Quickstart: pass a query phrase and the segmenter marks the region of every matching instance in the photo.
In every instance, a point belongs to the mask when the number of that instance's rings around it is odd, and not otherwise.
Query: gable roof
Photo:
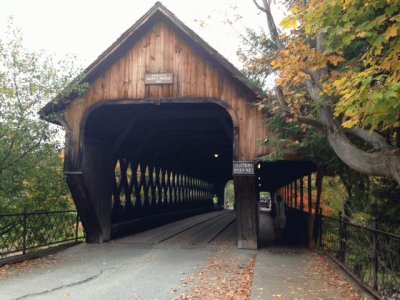
[[[195,53],[201,57],[205,57],[211,61],[217,66],[229,77],[233,80],[237,81],[238,85],[248,94],[250,99],[259,99],[257,93],[248,83],[248,79],[233,65],[180,20],[160,2],[156,2],[154,6],[126,31],[105,51],[74,80],[69,85],[66,90],[58,95],[41,109],[39,113],[42,118],[50,120],[52,114],[62,111],[75,99],[81,95],[73,88],[85,83],[91,84],[103,74],[128,51],[132,48],[135,43],[150,29],[157,23],[161,21],[165,21],[172,26],[172,28],[192,49]]]

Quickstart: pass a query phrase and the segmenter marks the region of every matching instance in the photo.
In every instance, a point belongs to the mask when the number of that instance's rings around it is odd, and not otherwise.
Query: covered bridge
[[[309,166],[304,169],[304,162],[295,162],[283,171],[279,163],[259,165],[257,173],[237,173],[233,176],[233,161],[256,162],[258,158],[268,153],[262,142],[269,136],[263,113],[256,108],[257,95],[247,83],[246,78],[231,64],[206,43],[160,3],[156,4],[130,28],[76,79],[67,90],[45,106],[40,112],[42,117],[65,128],[65,162],[64,169],[68,184],[86,232],[88,242],[104,242],[120,231],[136,226],[153,225],[176,218],[212,209],[212,198],[215,193],[222,200],[225,183],[234,177],[238,234],[238,247],[257,249],[257,199],[259,189],[274,191],[292,180],[311,172]],[[79,94],[82,85],[86,85],[87,89]]]

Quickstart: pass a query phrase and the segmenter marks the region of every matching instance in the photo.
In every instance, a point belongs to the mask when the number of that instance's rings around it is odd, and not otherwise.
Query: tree
[[[330,1],[304,0],[285,1],[292,14],[283,20],[282,25],[287,32],[280,35],[271,13],[270,1],[263,0],[261,4],[253,0],[257,7],[265,13],[269,32],[275,49],[271,55],[255,57],[253,64],[271,65],[277,77],[275,91],[279,106],[286,118],[317,127],[325,132],[329,144],[343,162],[358,172],[369,175],[389,177],[400,184],[400,60],[400,7],[397,0],[334,0]]]
[[[58,61],[43,53],[29,51],[23,47],[21,34],[10,19],[6,36],[0,42],[0,209],[5,210],[20,210],[23,206],[32,209],[46,209],[65,208],[69,205],[65,198],[68,193],[63,177],[62,170],[61,146],[59,142],[59,128],[39,119],[37,112],[46,102],[53,98],[78,71],[74,64],[73,57]]]

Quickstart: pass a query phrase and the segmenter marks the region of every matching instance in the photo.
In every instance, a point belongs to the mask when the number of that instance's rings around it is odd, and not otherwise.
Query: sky
[[[15,25],[21,28],[25,46],[33,50],[43,50],[61,57],[67,54],[75,54],[84,68],[92,62],[105,50],[126,30],[132,25],[155,4],[156,0],[14,0],[0,0],[0,36],[4,35],[6,29],[8,16],[13,16]],[[257,9],[251,0],[163,0],[162,3],[182,21],[231,62],[239,68],[241,64],[236,55],[240,41],[239,34],[244,32],[245,26],[255,29],[266,28],[265,16]],[[233,25],[223,24],[228,17],[236,14],[243,17]],[[277,6],[273,13],[277,19],[281,18],[282,12]]]

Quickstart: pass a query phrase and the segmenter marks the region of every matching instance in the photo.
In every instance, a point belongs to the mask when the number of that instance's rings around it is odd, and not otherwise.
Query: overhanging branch
[[[275,91],[278,101],[278,102],[280,106],[286,114],[290,114],[290,109],[288,104],[287,103],[284,95],[281,86],[280,87],[279,85],[275,87]]]
[[[360,128],[350,128],[352,129],[347,129],[346,132],[353,134],[374,147],[375,150],[390,149],[394,149],[394,147],[387,143],[385,139],[382,136],[375,132],[370,131]]]
[[[267,20],[268,27],[270,35],[275,44],[278,49],[282,49],[282,44],[280,40],[278,31],[274,20],[271,11],[270,3],[266,0],[262,0],[263,4],[263,6],[259,5],[257,1],[258,0],[253,0],[254,3],[258,9],[265,13]]]

